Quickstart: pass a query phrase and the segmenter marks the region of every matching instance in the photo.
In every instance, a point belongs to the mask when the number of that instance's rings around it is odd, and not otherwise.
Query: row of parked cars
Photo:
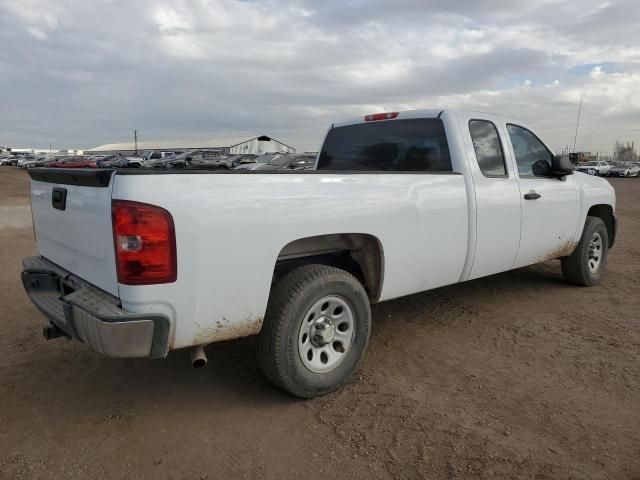
[[[283,153],[266,153],[261,155],[249,154],[243,154],[227,156],[212,151],[202,150],[194,150],[175,155],[169,155],[159,159],[147,161],[143,167],[170,169],[175,168],[245,170],[287,170],[311,169],[315,167],[316,153],[291,154]]]
[[[590,161],[581,163],[576,166],[576,170],[593,175],[619,177],[636,177],[640,176],[640,162],[618,162],[596,161]]]
[[[118,155],[106,156],[45,156],[35,157],[24,156],[20,158],[14,157],[0,157],[0,165],[17,165],[23,168],[43,167],[50,168],[143,168],[166,169],[184,168],[195,169],[282,170],[314,169],[316,153],[291,154],[283,153],[267,153],[260,155],[249,154],[233,155],[224,155],[217,151],[197,150],[184,152],[150,152],[141,157],[130,157]]]
[[[135,157],[117,157],[98,161],[97,166],[101,168],[134,168],[175,169],[218,169],[257,170],[312,169],[315,165],[316,153],[291,154],[285,153],[265,153],[260,155],[248,154],[224,155],[218,151],[204,150],[193,150],[184,152],[155,152],[147,154],[141,158]]]
[[[96,161],[88,157],[76,156],[44,155],[39,156],[27,155],[21,155],[5,154],[0,157],[0,166],[18,166],[22,168],[45,167],[53,167],[78,168],[95,168],[97,165]]]

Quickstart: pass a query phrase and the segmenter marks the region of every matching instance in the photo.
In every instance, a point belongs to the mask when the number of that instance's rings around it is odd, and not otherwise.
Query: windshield
[[[586,162],[581,165],[585,166],[596,166],[599,164],[596,162],[592,161],[590,162]]]

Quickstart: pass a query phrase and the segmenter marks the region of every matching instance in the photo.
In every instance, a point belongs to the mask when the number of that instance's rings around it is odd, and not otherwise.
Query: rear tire
[[[277,281],[272,288],[262,329],[258,336],[257,349],[258,362],[266,376],[274,383],[285,390],[301,398],[310,398],[325,394],[339,388],[356,369],[366,349],[370,335],[371,315],[368,297],[363,287],[355,277],[344,270],[324,265],[313,264],[296,268]]]
[[[588,216],[586,220],[581,238],[576,248],[572,254],[561,259],[561,263],[563,275],[566,281],[573,284],[583,286],[594,286],[600,283],[601,278],[605,268],[608,255],[608,233],[605,224],[600,218],[596,217]]]

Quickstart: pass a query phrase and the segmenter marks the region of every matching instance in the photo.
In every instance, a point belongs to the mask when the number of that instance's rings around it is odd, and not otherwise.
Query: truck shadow
[[[215,410],[217,415],[244,405],[265,408],[275,405],[294,406],[305,403],[274,387],[262,374],[255,358],[255,337],[207,345],[208,364],[204,369],[192,370],[186,350],[172,352],[165,360],[113,359],[100,356],[84,345],[70,343],[60,351],[55,343],[49,343],[36,355],[40,358],[29,360],[31,376],[42,377],[41,381],[28,381],[30,391],[25,393],[33,407],[47,409],[53,402],[58,408],[101,418],[116,418],[153,411],[167,413],[174,407],[186,412]],[[376,369],[385,369],[385,354],[374,353],[395,336],[407,336],[395,322],[414,324],[413,333],[434,333],[433,328],[447,329],[449,336],[454,335],[451,329],[468,329],[468,322],[457,322],[461,318],[482,318],[484,308],[490,312],[493,305],[503,303],[506,297],[516,302],[521,293],[529,295],[560,288],[574,288],[563,284],[558,265],[547,263],[409,296],[375,305],[373,309],[373,331],[368,354],[376,356]]]
[[[376,331],[383,330],[387,336],[386,327],[398,319],[404,322],[418,324],[427,328],[446,326],[448,335],[454,333],[450,330],[455,327],[465,331],[462,335],[473,332],[467,324],[474,319],[491,318],[496,315],[504,316],[505,311],[520,315],[522,311],[516,306],[523,301],[528,301],[539,296],[541,302],[546,298],[568,295],[581,289],[566,283],[563,279],[558,261],[548,261],[543,263],[439,288],[376,304],[372,309],[374,323],[371,343],[375,345]]]

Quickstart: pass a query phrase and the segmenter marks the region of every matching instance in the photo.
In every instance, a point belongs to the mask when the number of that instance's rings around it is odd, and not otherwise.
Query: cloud
[[[42,30],[36,27],[28,27],[27,30],[33,37],[39,40],[43,40],[47,39],[48,35]]]
[[[602,66],[596,66],[589,72],[589,76],[591,79],[598,80],[604,78],[605,74],[604,70],[603,70]]]
[[[433,0],[329,0],[325,1],[145,0],[134,2],[60,0],[1,0],[0,9],[0,99],[0,144],[86,146],[128,140],[135,127],[144,139],[227,135],[240,132],[268,133],[304,149],[317,149],[327,128],[334,121],[385,109],[458,107],[481,108],[514,116],[534,126],[557,149],[572,141],[578,102],[584,99],[579,148],[590,150],[611,150],[616,139],[639,141],[637,89],[640,84],[640,30],[636,28],[640,15],[638,1],[622,0],[609,4],[596,0],[580,2],[549,0],[538,2],[508,0],[444,2]]]

